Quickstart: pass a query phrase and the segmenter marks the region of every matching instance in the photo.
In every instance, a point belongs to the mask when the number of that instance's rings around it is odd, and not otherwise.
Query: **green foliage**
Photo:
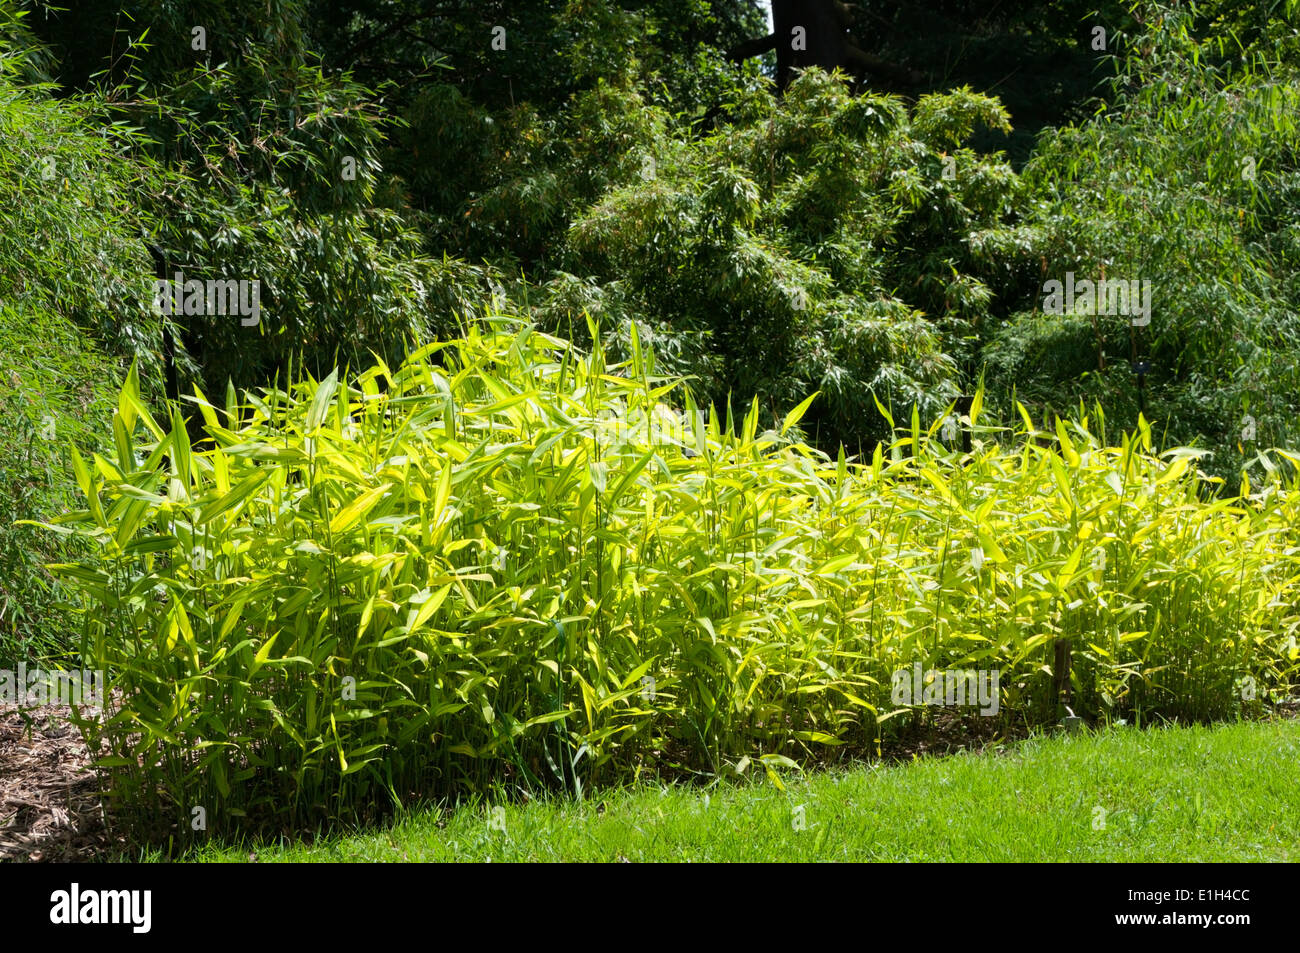
[[[200,396],[206,438],[193,445],[177,421],[156,422],[128,379],[114,419],[115,452],[73,461],[86,505],[50,525],[87,541],[101,557],[56,568],[85,596],[84,662],[106,670],[119,702],[82,725],[124,809],[153,824],[204,803],[223,829],[257,818],[295,824],[364,813],[376,800],[484,788],[494,781],[573,790],[675,765],[715,774],[737,758],[810,759],[837,750],[866,753],[905,720],[925,716],[891,702],[891,675],[912,666],[1001,670],[1001,718],[1018,725],[1057,720],[1050,667],[1058,644],[1073,646],[1068,698],[1087,717],[1218,717],[1285,694],[1297,675],[1297,488],[1275,483],[1236,502],[1201,503],[1193,452],[1155,458],[1147,428],[1111,448],[1089,432],[1089,418],[1055,425],[1055,449],[981,425],[979,399],[966,419],[977,432],[974,454],[958,457],[917,419],[866,465],[831,459],[790,438],[808,402],[763,433],[757,404],[742,420],[671,410],[661,402],[675,385],[654,376],[635,337],[629,362],[617,365],[527,328],[503,325],[420,350],[395,372],[382,365],[345,384],[335,375],[213,406]]]
[[[1113,67],[1108,57],[1121,49],[1132,24],[1128,0],[1004,0],[988,4],[941,0],[924,3],[899,3],[886,0],[856,0],[851,5],[856,14],[854,32],[868,52],[921,72],[921,84],[895,90],[916,95],[967,85],[999,97],[1013,118],[1015,130],[987,127],[976,131],[974,143],[980,150],[1005,149],[1018,170],[1031,155],[1040,130],[1086,117],[1088,102]],[[889,76],[870,76],[872,89],[891,91]],[[1097,50],[1097,28],[1104,30],[1105,47]]]
[[[98,134],[88,126],[95,104],[87,100],[52,100],[48,85],[17,85],[22,59],[0,55],[0,204],[5,210],[5,227],[0,232],[0,303],[21,301],[34,314],[45,312],[74,320],[113,352],[131,354],[149,368],[156,367],[160,322],[148,311],[146,251],[139,241],[139,218],[131,209],[135,195],[156,178],[151,167],[126,160],[119,152],[137,141],[131,131],[115,127]]]
[[[74,15],[42,9],[23,19],[8,0],[0,8],[0,33],[24,50],[5,67],[29,77],[55,75],[74,92],[100,87],[105,103],[77,107],[118,145],[163,165],[117,197],[116,209],[134,207],[186,277],[260,280],[267,320],[251,330],[222,315],[180,320],[181,360],[209,390],[264,383],[296,362],[320,376],[339,363],[362,367],[374,352],[395,364],[410,343],[453,334],[489,287],[507,309],[584,343],[585,310],[598,314],[609,347],[621,354],[634,323],[665,363],[718,405],[758,397],[768,417],[819,389],[808,423],[818,445],[864,448],[883,435],[871,411],[875,397],[899,409],[917,402],[927,422],[989,367],[992,409],[1013,420],[1013,392],[1047,412],[1101,399],[1130,428],[1142,406],[1171,441],[1213,448],[1209,469],[1224,475],[1252,462],[1257,446],[1294,443],[1298,371],[1295,107],[1297,8],[1293,0],[1185,5],[1069,0],[995,5],[854,3],[857,36],[872,54],[929,71],[912,99],[852,94],[841,81],[809,72],[777,103],[753,67],[732,69],[721,50],[762,30],[755,4],[690,0],[525,2],[495,7],[364,0],[238,0],[234,3],[88,0]],[[1146,276],[1157,282],[1158,322],[1140,334],[1093,315],[1091,340],[1037,316],[1043,279],[1068,271]],[[134,292],[109,292],[97,314],[148,357]],[[991,146],[1011,135],[1011,113],[1018,124],[1017,165],[1029,150],[1024,133],[1068,116],[1078,122],[1043,134],[1023,181]],[[1078,110],[1089,87],[1110,78],[1091,120]],[[1153,365],[1140,394],[1129,364],[1139,358]],[[1259,436],[1237,449],[1247,416]],[[203,22],[207,48],[195,50],[191,30]]]
[[[31,43],[10,4],[0,4],[0,204],[5,210],[0,236],[0,666],[66,653],[73,624],[60,604],[66,597],[43,566],[85,555],[76,541],[48,536],[16,524],[18,520],[51,518],[66,509],[76,488],[65,468],[68,445],[93,449],[107,422],[120,357],[134,357],[144,368],[157,369],[161,324],[147,309],[138,219],[132,210],[132,195],[156,174],[149,167],[125,160],[119,152],[134,141],[129,130],[108,129],[96,135],[88,120],[96,105],[88,99],[54,100],[41,78],[49,63],[31,46],[13,50],[8,42]]]
[[[458,315],[444,306],[468,298],[477,277],[472,269],[422,256],[420,238],[399,210],[400,198],[383,180],[377,154],[383,133],[381,117],[367,101],[369,93],[344,79],[328,79],[314,66],[269,63],[253,52],[241,67],[203,67],[176,85],[157,90],[159,98],[112,103],[114,112],[142,124],[149,136],[147,153],[180,160],[189,174],[170,188],[148,195],[145,209],[157,226],[155,239],[185,278],[260,281],[262,321],[253,328],[226,314],[187,315],[176,321],[208,387],[247,386],[269,379],[296,360],[309,369],[331,367],[337,362],[365,363],[373,352],[391,359],[401,356],[410,340],[427,339],[456,327]]]
[[[742,758],[812,760],[865,751],[924,712],[895,710],[889,678],[907,665],[1001,670],[1004,725],[1055,722],[1054,651],[1072,652],[1068,701],[1088,716],[1221,717],[1254,707],[1237,685],[1250,677],[1267,703],[1297,681],[1296,453],[1300,407],[1300,134],[1295,1],[1104,4],[1110,86],[1091,118],[1043,133],[1022,176],[987,145],[1012,131],[997,81],[904,97],[852,91],[842,76],[807,71],[777,100],[755,70],[726,66],[716,44],[755,34],[753,5],[673,0],[492,5],[335,0],[89,1],[75,15],[0,3],[0,447],[0,660],[64,651],[63,594],[40,564],[80,591],[81,665],[107,668],[118,694],[106,720],[81,722],[115,793],[144,822],[208,803],[229,817],[303,824],[423,792],[582,786],[670,769],[712,773]],[[171,319],[182,371],[201,383],[191,435],[177,406],[151,417],[164,322],[148,310],[146,232],[185,278],[259,281],[262,323],[203,313]],[[980,41],[973,57],[1002,71],[999,38],[1048,30],[1028,46],[1049,65],[1090,27],[1075,2],[1015,3],[993,11],[929,5]],[[1043,281],[1070,272],[1153,281],[1152,325],[1097,313],[1042,315]],[[1057,86],[1017,97],[1037,123],[1076,98],[1093,55],[1074,50]],[[959,457],[934,436],[955,411],[975,430],[975,452]],[[97,426],[120,356],[136,358],[110,428]],[[905,24],[916,10],[862,3],[864,17]],[[78,506],[55,452],[74,443]],[[931,49],[922,35],[887,41],[874,52]],[[491,311],[526,323],[470,320],[491,291]],[[189,42],[196,19],[208,30],[205,50]]]
[[[84,547],[67,537],[49,535],[17,521],[50,519],[65,511],[74,501],[76,486],[67,470],[67,447],[77,445],[88,452],[98,447],[98,437],[107,427],[115,389],[114,363],[88,341],[83,332],[65,317],[47,312],[0,306],[0,445],[5,451],[0,457],[0,668],[61,654],[68,650],[77,624],[62,605],[68,598],[44,566],[86,556]]]
[[[160,323],[147,310],[138,220],[132,210],[134,194],[157,175],[151,166],[132,163],[120,154],[135,141],[129,129],[91,129],[94,99],[53,99],[46,77],[51,63],[33,43],[20,15],[9,3],[0,3],[0,203],[4,209],[4,228],[0,228],[0,667],[66,653],[73,624],[60,604],[67,597],[43,566],[86,555],[79,543],[17,526],[17,520],[50,519],[69,506],[75,487],[66,469],[66,451],[71,444],[94,450],[107,423],[119,358],[134,358],[147,370],[159,366]]]
[[[611,287],[635,309],[630,317],[705,338],[722,365],[715,380],[690,365],[671,370],[695,376],[711,400],[758,398],[770,415],[819,389],[824,396],[810,418],[825,445],[866,445],[883,433],[874,425],[873,398],[905,406],[917,401],[928,420],[964,386],[956,361],[962,341],[948,329],[977,322],[987,313],[991,297],[968,245],[973,233],[999,233],[1018,194],[1017,178],[1004,163],[961,148],[947,155],[978,124],[1006,125],[1006,116],[995,100],[964,90],[922,99],[910,113],[898,99],[851,95],[840,80],[812,70],[792,85],[778,106],[766,92],[735,90],[751,100],[736,103],[736,120],[705,139],[674,138],[643,154],[641,167],[623,173],[600,200],[573,223],[565,269]],[[962,174],[944,176],[949,160]]]
[[[124,6],[90,2],[75,25],[66,14],[48,13],[37,21],[42,38],[71,65],[65,81],[98,90],[76,117],[64,114],[64,122],[99,125],[131,158],[112,157],[117,166],[154,172],[95,195],[115,211],[129,206],[170,262],[168,278],[178,271],[188,280],[230,279],[260,283],[261,323],[251,327],[232,315],[200,314],[173,317],[181,368],[217,390],[230,380],[243,387],[265,382],[294,362],[309,368],[331,367],[337,362],[365,363],[373,352],[396,360],[412,340],[428,339],[459,326],[463,304],[484,291],[479,269],[421,255],[421,237],[406,216],[400,184],[384,176],[379,153],[390,123],[376,103],[382,96],[343,76],[326,76],[303,46],[300,2],[184,5],[143,0]],[[139,305],[153,272],[137,224],[129,249],[136,274],[128,288],[114,288],[99,296],[103,316],[134,332],[140,322],[122,319]],[[74,272],[56,281],[33,269],[47,288],[97,288]],[[47,201],[69,207],[77,197],[50,192]],[[152,361],[141,368],[147,382],[161,381]],[[190,35],[196,23],[206,30],[202,49]],[[82,175],[79,183],[90,192],[94,178]],[[93,217],[83,227],[103,230]],[[46,234],[36,222],[31,235]]]
[[[1007,299],[1026,294],[1035,310],[1042,303],[1042,282],[1074,270],[1079,278],[1118,277],[1152,281],[1154,309],[1149,327],[1131,328],[1124,318],[1080,315],[1062,324],[1025,311],[985,338],[993,403],[1006,414],[1013,388],[1045,410],[1100,399],[1121,426],[1133,426],[1141,404],[1130,362],[1143,359],[1152,366],[1146,387],[1147,415],[1172,445],[1197,443],[1215,451],[1206,468],[1225,477],[1254,462],[1260,447],[1297,445],[1300,402],[1300,289],[1296,277],[1296,219],[1300,189],[1300,95],[1288,67],[1259,52],[1224,63],[1215,55],[1220,39],[1197,41],[1191,12],[1143,3],[1143,30],[1132,40],[1136,54],[1121,61],[1112,105],[1084,124],[1046,133],[1025,173],[1025,188],[1041,199],[1027,220],[1037,234],[1019,249],[1007,248]]]
[[[54,65],[53,58],[40,46],[26,21],[30,11],[18,9],[12,0],[4,0],[0,5],[0,52],[0,76],[18,86],[36,86],[52,82],[51,71]]]
[[[434,5],[420,0],[311,0],[305,5],[311,45],[320,51],[328,68],[354,71],[366,82],[395,81],[406,87],[427,79],[434,64],[466,98],[494,113],[525,102],[548,115],[597,78],[633,77],[658,89],[680,109],[715,105],[700,98],[718,51],[762,31],[763,15],[753,0],[567,0],[513,0],[508,4],[487,5],[467,0],[442,0]],[[493,29],[503,28],[505,49],[493,48]]]
[[[161,85],[183,76],[207,61],[238,66],[253,54],[275,62],[300,62],[307,53],[303,31],[304,5],[300,0],[82,0],[66,5],[36,1],[26,24],[58,64],[57,77],[61,84],[82,92],[95,85],[114,86],[134,80]],[[202,27],[201,43],[194,29]]]

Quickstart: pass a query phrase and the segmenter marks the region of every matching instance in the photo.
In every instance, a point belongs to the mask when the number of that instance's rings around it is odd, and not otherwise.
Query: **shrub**
[[[654,376],[633,331],[631,359],[618,366],[531,329],[501,325],[419,350],[396,371],[381,365],[345,384],[335,375],[216,404],[199,397],[206,437],[192,446],[178,416],[156,421],[128,379],[114,419],[115,453],[73,462],[86,504],[49,527],[90,541],[102,558],[57,568],[85,597],[83,658],[107,671],[119,705],[80,722],[118,798],[144,822],[187,818],[190,805],[206,805],[214,831],[256,814],[286,824],[359,814],[376,801],[481,788],[496,781],[572,788],[677,766],[710,773],[747,758],[821,758],[865,752],[917,712],[891,704],[891,674],[912,665],[1000,670],[1003,724],[1038,724],[1057,719],[1051,670],[1060,644],[1073,653],[1067,701],[1087,717],[1220,716],[1283,692],[1296,673],[1298,491],[1277,482],[1239,501],[1200,502],[1194,451],[1154,458],[1148,429],[1107,448],[1083,418],[1018,446],[978,421],[972,454],[954,454],[917,417],[866,463],[825,457],[789,435],[808,403],[788,414],[781,432],[761,432],[757,405],[742,419],[671,411],[660,402],[675,386]],[[1238,686],[1248,676],[1259,690],[1253,703]]]
[[[1292,57],[1300,9],[1282,5],[1256,23],[1229,4],[1211,4],[1203,9],[1146,2],[1132,6],[1140,22],[1116,71],[1111,97],[1090,121],[1044,132],[1022,181],[1040,200],[1024,217],[1035,238],[1017,249],[991,248],[994,258],[1008,250],[1014,279],[1004,290],[1008,308],[1039,310],[1044,282],[1074,270],[1080,278],[1116,277],[1152,281],[1154,307],[1147,327],[1100,326],[1090,343],[1079,333],[1074,346],[1087,373],[1058,352],[1072,342],[1045,337],[1037,314],[1013,314],[1009,323],[983,335],[989,392],[998,412],[1010,416],[1013,386],[1035,412],[1099,400],[1119,425],[1133,427],[1140,409],[1132,363],[1148,364],[1146,417],[1169,444],[1200,445],[1214,452],[1202,464],[1207,471],[1229,478],[1248,465],[1259,476],[1258,448],[1297,445],[1300,410],[1300,315],[1295,248],[1300,154],[1296,149],[1300,95]],[[1228,29],[1243,31],[1256,48],[1240,49]],[[1265,24],[1279,43],[1262,42],[1257,33]]]
[[[149,166],[125,160],[117,150],[132,138],[120,128],[97,134],[84,125],[93,104],[83,99],[54,100],[42,78],[47,60],[40,50],[22,45],[31,42],[10,3],[0,3],[0,205],[5,211],[0,234],[0,506],[0,667],[66,652],[72,623],[59,604],[66,597],[42,565],[79,556],[76,546],[14,523],[19,520],[48,518],[66,508],[76,487],[66,467],[66,446],[74,443],[90,451],[107,426],[113,393],[121,380],[117,357],[130,354],[145,370],[157,369],[161,327],[143,301],[146,254],[131,207],[136,188],[153,174]]]
[[[147,369],[157,368],[161,328],[159,319],[148,310],[143,279],[150,271],[137,217],[130,212],[142,187],[156,175],[150,164],[132,162],[118,152],[135,140],[130,132],[116,127],[101,134],[86,127],[95,106],[89,99],[53,100],[48,85],[20,85],[16,72],[29,57],[6,55],[0,55],[0,204],[5,210],[5,226],[0,232],[0,303],[23,301],[29,320],[44,312],[74,320],[112,353],[131,354]]]
[[[601,197],[576,216],[567,236],[565,269],[610,290],[637,309],[635,318],[705,342],[715,357],[717,382],[702,380],[712,401],[758,398],[769,423],[813,389],[823,394],[808,414],[820,447],[871,445],[884,435],[872,399],[905,407],[917,402],[929,421],[968,385],[958,360],[971,326],[987,315],[992,293],[978,274],[991,270],[972,253],[972,235],[991,243],[1008,230],[1008,211],[1019,196],[1017,179],[1005,162],[961,147],[977,126],[1007,127],[1007,116],[996,100],[965,89],[922,98],[910,111],[897,97],[852,95],[843,77],[810,70],[792,83],[778,104],[766,90],[736,88],[732,123],[705,137],[663,134],[635,145]]]
[[[0,306],[0,447],[5,448],[0,460],[0,667],[11,667],[19,661],[29,662],[67,652],[75,639],[76,621],[65,609],[68,596],[44,567],[48,564],[86,556],[78,540],[43,533],[17,521],[52,518],[72,505],[76,489],[66,457],[69,444],[91,452],[110,421],[117,375],[114,362],[93,345],[71,321],[51,313]]]

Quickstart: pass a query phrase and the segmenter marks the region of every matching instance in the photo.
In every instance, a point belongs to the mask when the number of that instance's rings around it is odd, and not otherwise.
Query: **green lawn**
[[[1295,797],[1300,768],[1300,723],[1292,721],[1138,731],[1131,728],[1033,739],[996,754],[958,756],[800,777],[784,773],[783,792],[754,767],[752,780],[705,791],[649,787],[606,793],[583,802],[559,800],[507,806],[494,814],[481,805],[462,807],[448,817],[435,811],[412,814],[384,830],[320,841],[313,846],[254,847],[258,861],[678,861],[1291,861],[1300,860],[1300,798]],[[205,848],[193,860],[246,861],[249,847]]]

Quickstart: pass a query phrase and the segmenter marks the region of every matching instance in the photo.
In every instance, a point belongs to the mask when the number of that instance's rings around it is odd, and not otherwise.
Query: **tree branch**
[[[353,43],[351,47],[339,56],[340,62],[345,65],[351,64],[359,53],[378,43],[406,30],[413,25],[422,21],[445,18],[445,14],[441,10],[412,14],[391,23],[377,33],[366,36]]]
[[[739,63],[744,60],[775,49],[777,44],[777,38],[775,32],[765,37],[747,40],[728,51],[726,55],[729,60]]]

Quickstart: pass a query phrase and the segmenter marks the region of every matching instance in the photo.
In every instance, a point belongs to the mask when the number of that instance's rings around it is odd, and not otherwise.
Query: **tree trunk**
[[[771,0],[773,33],[766,37],[747,41],[728,51],[729,58],[738,61],[775,49],[777,57],[777,94],[783,93],[797,71],[815,66],[829,72],[837,68],[859,75],[863,72],[876,73],[904,83],[917,82],[919,77],[916,72],[885,61],[861,50],[854,42],[849,30],[853,17],[852,8],[841,0]]]

